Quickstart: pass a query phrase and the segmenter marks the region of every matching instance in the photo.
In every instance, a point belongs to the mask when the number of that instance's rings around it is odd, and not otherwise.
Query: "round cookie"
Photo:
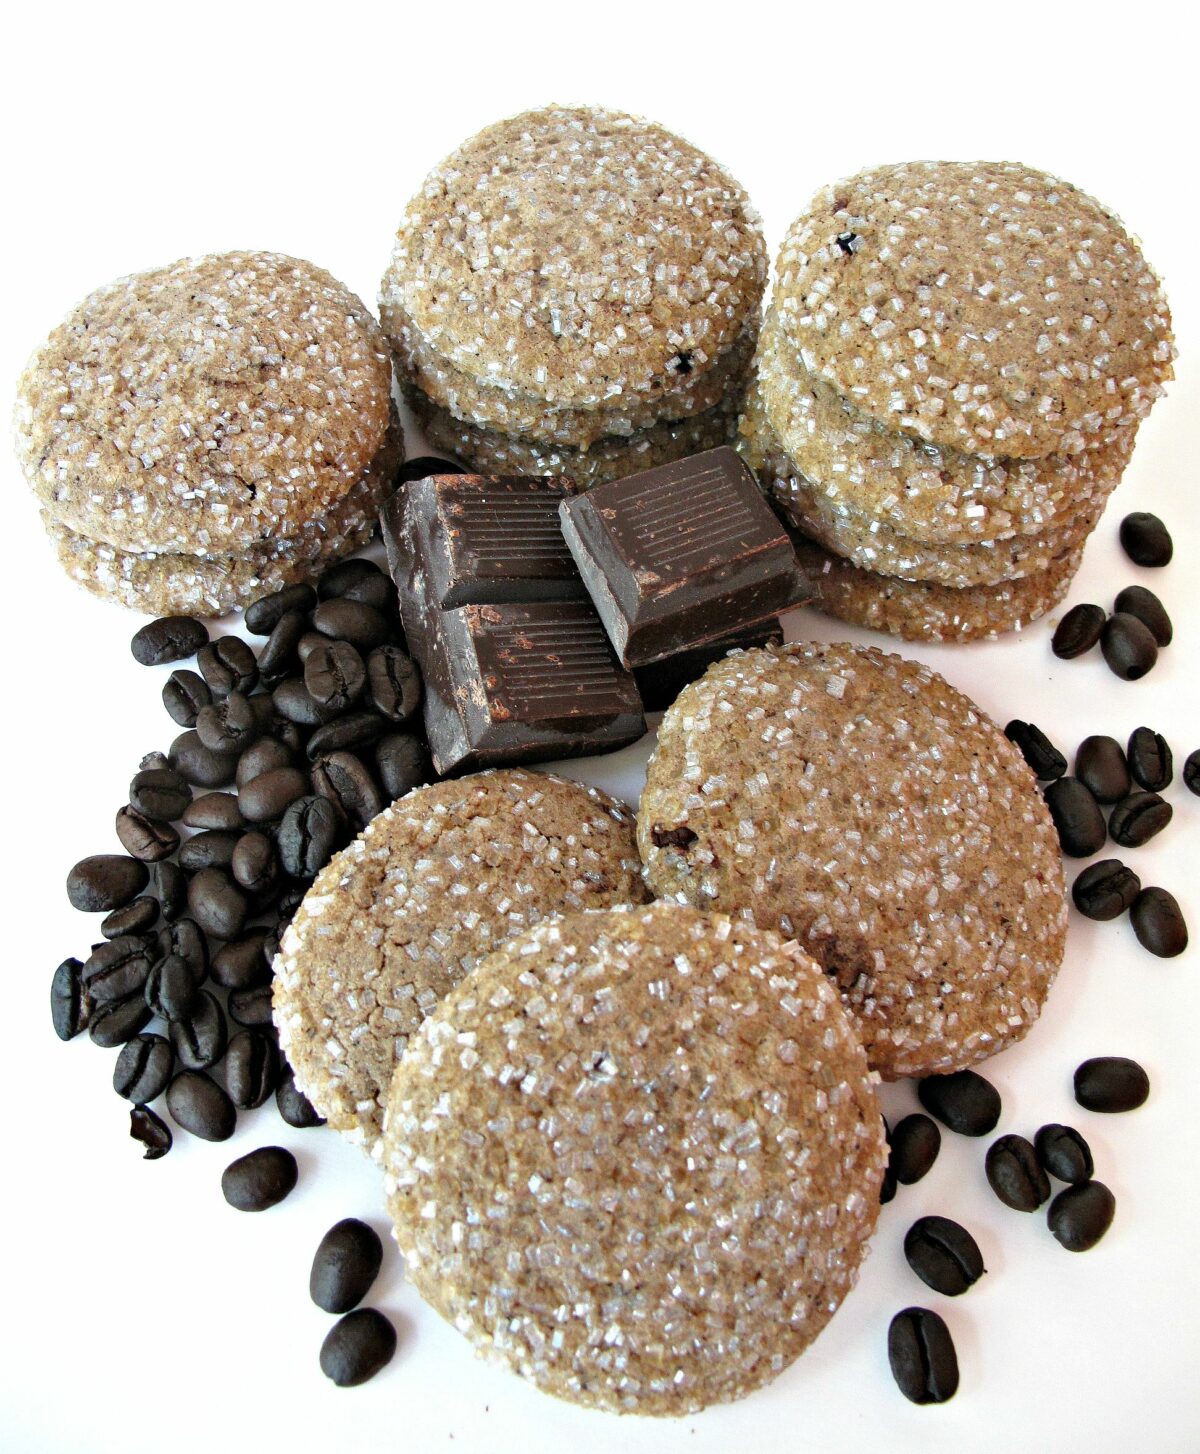
[[[603,793],[560,778],[519,769],[503,769],[419,788],[390,806],[320,872],[285,933],[275,963],[274,1020],[297,1083],[329,1123],[377,1155],[384,1101],[395,1063],[424,1017],[492,948],[551,914],[645,901],[630,812]]]
[[[537,396],[552,405],[608,407],[624,392],[657,396],[677,385],[681,364],[694,365],[696,349],[715,361],[756,316],[765,284],[768,262],[759,219],[739,183],[704,153],[654,123],[605,109],[549,106],[492,125],[464,143],[431,173],[405,213],[381,287],[380,311],[386,333],[398,341],[402,313],[443,361],[473,378]]]
[[[871,417],[931,442],[969,453],[1029,458],[1071,453],[1117,438],[1144,417],[1172,374],[1173,346],[1170,313],[1158,279],[1119,220],[1094,199],[1063,181],[1018,163],[925,161],[871,168],[822,189],[788,231],[779,256],[777,296],[788,333],[804,365]]]
[[[578,914],[534,928],[487,958],[439,1007],[414,1038],[390,1088],[384,1153],[389,1206],[408,1275],[424,1297],[483,1353],[502,1360],[545,1392],[598,1409],[677,1416],[747,1394],[779,1373],[816,1338],[853,1284],[875,1222],[887,1148],[867,1061],[827,979],[800,948],[746,923],[670,904],[645,908]]]
[[[652,892],[710,910],[749,912],[758,924],[788,933],[824,965],[854,1017],[872,1067],[888,1078],[953,1071],[973,1064],[1023,1036],[1037,1017],[1063,956],[1068,907],[1058,837],[1030,770],[1004,735],[974,704],[927,667],[862,646],[812,643],[749,651],[724,660],[683,691],[662,721],[638,815],[638,839]]]
[[[27,477],[49,517],[77,534],[133,552],[233,555],[299,529],[325,512],[363,478],[384,443],[391,419],[391,351],[366,306],[327,273],[307,262],[268,253],[231,253],[191,259],[119,280],[91,294],[36,352],[19,384],[16,418],[18,452]]]

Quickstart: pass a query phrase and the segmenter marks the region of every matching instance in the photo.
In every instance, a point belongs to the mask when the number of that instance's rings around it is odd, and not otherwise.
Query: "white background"
[[[1106,1241],[1086,1256],[1060,1250],[1043,1221],[1003,1209],[982,1180],[983,1145],[949,1135],[933,1174],[887,1207],[861,1284],[811,1352],[762,1393],[676,1424],[616,1419],[564,1406],[483,1363],[405,1287],[392,1246],[373,1298],[398,1324],[401,1351],[384,1375],[360,1390],[337,1391],[318,1374],[317,1349],[331,1322],[306,1297],[310,1253],[328,1224],[355,1213],[385,1232],[376,1173],[330,1131],[292,1132],[268,1108],[242,1117],[235,1142],[218,1148],[182,1137],[166,1161],[142,1163],[109,1080],[113,1053],[53,1038],[47,1008],[48,978],[61,957],[86,954],[93,924],[66,906],[62,878],[76,857],[116,848],[111,821],[140,755],[174,735],[157,699],[161,675],[135,666],[126,646],[139,618],[88,597],[60,576],[14,462],[2,458],[5,633],[0,647],[3,931],[0,1060],[3,1310],[0,1364],[0,1446],[9,1451],[199,1449],[552,1451],[713,1451],[1186,1450],[1200,1447],[1196,995],[1198,950],[1166,963],[1139,950],[1128,927],[1072,920],[1067,961],[1040,1025],[987,1069],[1005,1097],[1001,1133],[1065,1119],[1084,1130],[1119,1209]],[[1196,124],[1194,56],[1171,6],[773,5],[472,5],[175,5],[39,7],[8,18],[0,88],[6,285],[0,373],[6,392],[38,339],[85,293],[112,277],[209,249],[273,248],[320,262],[372,303],[404,202],[437,159],[484,123],[547,100],[594,101],[651,115],[712,152],[743,181],[764,216],[771,250],[815,186],[869,163],[920,157],[1016,158],[1067,176],[1123,214],[1167,282],[1181,350],[1177,382],[1142,434],[1128,477],[1092,543],[1070,599],[1105,602],[1134,579],[1158,589],[1176,618],[1178,639],[1143,683],[1119,684],[1097,658],[1057,663],[1046,623],[993,646],[914,649],[998,719],[1035,718],[1068,750],[1089,732],[1124,736],[1142,722],[1167,733],[1179,760],[1200,743],[1196,410],[1200,403],[1200,224],[1192,162]],[[962,1388],[950,1405],[918,1410],[898,1395],[886,1366],[889,1317],[911,1301],[940,1308],[954,1330]],[[990,1272],[962,1300],[938,1298],[906,1268],[900,1246],[910,1220],[928,1211],[955,1215],[975,1232]],[[1200,932],[1200,803],[1175,782],[1176,820],[1158,842],[1128,855],[1146,882],[1171,887]],[[297,1151],[301,1186],[283,1206],[256,1218],[232,1212],[219,1196],[219,1172],[230,1158],[270,1140]],[[1087,1055],[1131,1054],[1151,1072],[1152,1100],[1134,1116],[1103,1118],[1073,1105],[1070,1072]],[[1173,528],[1178,556],[1165,572],[1138,571],[1116,548],[1117,519],[1136,508],[1157,509]],[[634,798],[646,749],[635,748],[578,772]],[[792,636],[846,637],[848,629],[804,612],[789,622]],[[910,1085],[886,1088],[889,1111],[915,1107]]]

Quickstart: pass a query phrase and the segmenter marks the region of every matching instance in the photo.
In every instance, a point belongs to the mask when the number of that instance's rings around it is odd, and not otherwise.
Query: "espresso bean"
[[[209,965],[207,942],[198,924],[192,918],[180,917],[160,930],[156,942],[156,953],[160,959],[173,955],[182,959],[188,967],[195,985],[199,986],[207,977]]]
[[[276,1103],[281,1118],[290,1126],[296,1129],[309,1129],[327,1124],[301,1090],[296,1086],[291,1068],[285,1065],[282,1069],[281,1078],[276,1090]]]
[[[328,799],[336,805],[348,822],[361,830],[383,809],[383,800],[373,778],[359,758],[347,752],[336,752],[316,760],[312,770],[312,785],[317,795]]]
[[[153,963],[146,939],[134,936],[122,936],[97,945],[83,966],[82,975],[89,995],[95,1006],[105,1002],[124,1000],[132,995],[142,996]]]
[[[1182,775],[1185,786],[1194,794],[1200,795],[1200,748],[1189,754],[1185,762]]]
[[[1033,724],[1014,718],[1005,728],[1005,734],[1014,744],[1038,779],[1044,781],[1054,780],[1063,776],[1067,768],[1066,758],[1053,745],[1042,731]]]
[[[151,1017],[142,997],[135,994],[124,999],[94,1003],[88,1026],[88,1035],[94,1043],[104,1048],[114,1048],[124,1043],[144,1029]]]
[[[145,862],[156,862],[168,857],[179,847],[179,833],[168,824],[146,817],[129,804],[117,811],[115,822],[116,835],[122,845],[131,856]]]
[[[1145,790],[1159,793],[1166,789],[1172,780],[1174,768],[1172,751],[1165,738],[1148,727],[1137,727],[1129,738],[1127,753],[1132,778]]]
[[[415,480],[427,478],[431,475],[454,474],[466,473],[464,467],[452,461],[432,456],[421,456],[405,462],[396,478],[397,486]]]
[[[1055,826],[1063,853],[1072,857],[1089,857],[1099,851],[1106,841],[1107,829],[1103,815],[1093,795],[1079,780],[1072,777],[1063,777],[1047,785],[1044,791],[1045,800]]]
[[[276,768],[260,775],[238,789],[238,806],[247,823],[269,822],[281,818],[294,802],[306,796],[310,790],[310,783],[306,774],[295,768]]]
[[[941,1137],[937,1125],[928,1117],[918,1112],[902,1118],[891,1133],[889,1167],[898,1182],[905,1185],[914,1184],[923,1178],[932,1167],[940,1151]]]
[[[301,679],[287,677],[273,689],[271,696],[276,711],[280,717],[300,727],[314,728],[330,720],[336,713],[335,709],[328,709],[314,699]]]
[[[230,1039],[223,1064],[224,1076],[228,1093],[235,1106],[241,1109],[255,1108],[265,1103],[275,1089],[278,1073],[278,1056],[272,1037],[259,1031],[243,1029]]]
[[[159,917],[159,905],[156,899],[149,897],[138,897],[124,907],[113,911],[101,922],[100,931],[104,938],[111,939],[128,935],[144,935],[153,927]]]
[[[276,736],[261,738],[239,756],[235,780],[236,786],[240,789],[255,778],[273,770],[295,766],[295,758],[292,750]]]
[[[969,1232],[958,1223],[940,1216],[924,1216],[913,1223],[905,1237],[904,1250],[910,1266],[929,1287],[948,1296],[960,1295],[973,1285],[986,1270],[978,1246]]]
[[[66,882],[67,897],[72,907],[83,912],[107,912],[124,907],[146,887],[149,877],[145,864],[137,859],[120,855],[105,854],[87,857],[76,863],[69,872]]]
[[[179,735],[171,745],[169,756],[172,768],[191,784],[208,788],[221,788],[232,780],[237,762],[236,754],[216,752],[206,747],[194,729]]]
[[[404,724],[412,719],[420,707],[422,695],[422,683],[420,674],[412,658],[395,646],[382,646],[371,652],[366,663],[369,694],[372,703],[379,713],[393,723]]]
[[[308,616],[301,611],[287,612],[276,624],[259,654],[258,663],[260,679],[264,684],[275,685],[295,669],[297,662],[297,646],[308,629]]]
[[[346,586],[339,599],[356,602],[372,607],[388,620],[395,622],[399,607],[397,590],[391,580],[381,571]]]
[[[259,718],[250,698],[237,691],[232,691],[225,698],[202,709],[197,718],[195,729],[202,743],[213,752],[239,754],[262,734]]]
[[[393,632],[385,616],[371,606],[342,597],[322,600],[312,613],[312,624],[323,636],[348,642],[364,654],[388,642]]]
[[[203,1072],[185,1070],[175,1077],[167,1089],[166,1098],[167,1109],[177,1124],[201,1139],[219,1143],[232,1137],[236,1124],[236,1111],[226,1092]]]
[[[1139,847],[1148,842],[1168,825],[1173,815],[1173,808],[1156,793],[1138,792],[1127,797],[1114,808],[1109,818],[1108,831],[1113,841],[1124,847]]]
[[[173,922],[183,914],[186,908],[186,877],[177,864],[169,861],[162,861],[151,868],[149,889],[159,900],[162,917],[169,922]]]
[[[387,720],[374,713],[361,712],[347,714],[316,729],[308,741],[306,751],[310,762],[334,752],[364,746],[380,738],[388,730]]]
[[[359,1304],[371,1288],[382,1265],[383,1247],[379,1236],[369,1225],[355,1218],[345,1218],[329,1229],[319,1243],[310,1271],[309,1288],[311,1299],[322,1310],[332,1314],[345,1314]]]
[[[959,1372],[955,1349],[948,1327],[938,1314],[926,1308],[909,1307],[894,1316],[888,1330],[888,1358],[893,1377],[904,1396],[916,1404],[941,1403],[952,1398],[959,1387]]]
[[[267,937],[265,931],[258,930],[225,944],[213,957],[211,969],[214,982],[223,987],[234,990],[244,990],[270,983],[270,966],[264,961],[263,945]]]
[[[326,1336],[320,1351],[320,1365],[323,1373],[338,1387],[357,1386],[369,1380],[391,1361],[396,1349],[397,1337],[393,1325],[378,1310],[360,1308],[342,1317]]]
[[[1101,647],[1105,660],[1114,674],[1126,681],[1139,680],[1152,669],[1157,660],[1158,646],[1149,628],[1136,617],[1127,613],[1117,613],[1110,617],[1102,630]]]
[[[212,702],[212,694],[207,684],[198,673],[188,670],[173,671],[162,689],[163,704],[171,719],[184,728],[194,728],[198,712]]]
[[[1173,555],[1173,544],[1170,534],[1160,518],[1149,512],[1135,512],[1126,516],[1121,522],[1119,529],[1120,542],[1126,553],[1135,563],[1147,567],[1162,567],[1169,563]]]
[[[337,599],[343,597],[349,589],[373,579],[387,579],[374,561],[360,557],[354,557],[334,564],[325,569],[317,580],[317,595],[321,601]]]
[[[298,659],[302,666],[306,663],[309,656],[315,650],[327,644],[330,639],[314,629],[308,629],[297,644],[296,653]]]
[[[1075,775],[1101,804],[1116,803],[1128,795],[1131,787],[1130,772],[1122,746],[1110,736],[1089,736],[1078,747],[1075,762]]]
[[[216,699],[221,699],[233,692],[248,694],[258,682],[258,669],[254,653],[246,642],[235,636],[226,636],[217,639],[198,652],[197,661],[202,675]]]
[[[1132,585],[1122,590],[1116,598],[1113,611],[1136,616],[1149,628],[1158,646],[1163,647],[1169,645],[1173,638],[1173,626],[1170,618],[1160,599],[1151,591],[1139,585]]]
[[[241,830],[246,827],[238,805],[236,795],[228,792],[210,792],[192,800],[184,814],[182,821],[184,825],[195,829],[225,831]]]
[[[885,1205],[894,1199],[898,1188],[898,1183],[895,1175],[890,1166],[885,1168],[880,1187],[879,1200],[881,1205]]]
[[[1001,1098],[994,1086],[973,1070],[964,1070],[948,1074],[929,1076],[917,1082],[918,1098],[925,1109],[953,1131],[963,1135],[980,1136],[988,1134],[995,1128],[1001,1114]]]
[[[139,762],[139,771],[148,771],[169,770],[169,762],[166,755],[159,751],[152,751],[143,755]]]
[[[194,874],[206,868],[229,868],[237,845],[242,835],[238,830],[209,829],[196,833],[183,844],[179,854],[180,865],[187,873]]]
[[[295,1187],[298,1177],[297,1163],[291,1152],[277,1145],[259,1148],[237,1159],[225,1168],[221,1180],[222,1193],[231,1207],[243,1212],[259,1212],[276,1205],[286,1198]]]
[[[68,958],[57,967],[52,978],[50,995],[52,1023],[57,1036],[65,1042],[87,1028],[93,1004],[83,982],[81,962],[75,958]]]
[[[1131,907],[1141,889],[1140,880],[1135,872],[1117,859],[1105,859],[1090,865],[1079,874],[1072,885],[1072,897],[1077,909],[1088,918],[1099,921],[1107,921],[1117,918]]]
[[[1049,1199],[1051,1190],[1048,1178],[1031,1143],[1019,1135],[1010,1134],[1001,1137],[989,1147],[985,1160],[985,1170],[988,1182],[999,1199],[1013,1210],[1032,1212]]]
[[[247,630],[254,636],[269,636],[280,620],[290,613],[307,613],[317,604],[317,593],[310,584],[296,583],[257,599],[246,608],[244,620]]]
[[[163,1036],[152,1034],[139,1034],[125,1043],[117,1059],[113,1075],[113,1087],[118,1095],[138,1103],[146,1103],[158,1097],[167,1086],[173,1069],[174,1057],[170,1043]]]
[[[1094,1168],[1091,1150],[1083,1136],[1074,1128],[1056,1123],[1050,1123],[1040,1128],[1035,1137],[1035,1148],[1039,1161],[1048,1173],[1060,1180],[1073,1184],[1080,1184],[1091,1179]]]
[[[139,771],[129,783],[129,805],[145,817],[160,822],[180,821],[193,796],[188,781],[180,772],[168,768]]]
[[[1070,609],[1062,618],[1052,636],[1051,647],[1055,655],[1062,659],[1073,659],[1091,650],[1099,640],[1107,614],[1100,606],[1089,603],[1081,603]]]
[[[227,1026],[225,1014],[216,998],[208,991],[200,991],[187,1014],[170,1022],[169,1029],[172,1044],[181,1066],[188,1070],[205,1070],[215,1065],[224,1054],[227,1041]]]
[[[240,836],[233,851],[231,862],[231,871],[236,882],[249,893],[260,894],[269,890],[277,881],[280,870],[274,842],[265,832],[253,831]]]
[[[269,1027],[272,1023],[272,988],[269,983],[261,986],[230,991],[228,1002],[229,1013],[233,1020],[244,1027],[253,1028]]]
[[[191,1013],[197,1002],[198,989],[190,968],[181,956],[172,954],[166,956],[153,965],[146,983],[144,994],[147,1005],[153,1013],[170,1022],[182,1019]]]
[[[1073,1077],[1075,1098],[1080,1105],[1095,1112],[1116,1113],[1130,1111],[1143,1105],[1149,1096],[1150,1082],[1145,1070],[1133,1060],[1123,1057],[1093,1057],[1078,1066]]]
[[[1056,1240],[1066,1249],[1075,1252],[1085,1251],[1095,1246],[1111,1226],[1115,1212],[1115,1199],[1109,1189],[1100,1181],[1090,1180],[1081,1184],[1067,1187],[1054,1198],[1048,1212],[1048,1225]]]
[[[208,642],[208,631],[201,622],[189,616],[180,615],[159,618],[140,628],[130,642],[132,655],[139,664],[153,666],[191,657]]]
[[[143,1160],[156,1160],[167,1154],[173,1145],[173,1138],[168,1126],[156,1113],[144,1105],[135,1105],[130,1112],[130,1137],[144,1146]]]
[[[328,711],[343,712],[361,697],[366,685],[366,669],[361,656],[353,646],[344,641],[328,641],[311,653],[304,663],[304,684],[311,697]]]
[[[236,938],[241,932],[247,916],[248,908],[244,894],[225,870],[208,866],[197,872],[189,884],[188,899],[190,913],[197,924],[205,933],[224,940]]]
[[[1158,886],[1141,889],[1130,909],[1130,917],[1138,942],[1156,956],[1166,958],[1178,956],[1187,948],[1188,932],[1181,910],[1173,895]]]
[[[341,844],[345,836],[345,824],[339,810],[327,799],[316,796],[306,796],[291,804],[280,823],[277,843],[280,860],[285,872],[295,878],[313,878]]]

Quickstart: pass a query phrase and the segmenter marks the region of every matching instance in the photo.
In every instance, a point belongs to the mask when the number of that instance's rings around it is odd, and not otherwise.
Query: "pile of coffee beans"
[[[323,1341],[320,1356],[321,1370],[338,1386],[355,1386],[373,1378],[391,1359],[398,1343],[395,1327],[376,1309],[358,1307],[374,1282],[381,1267],[383,1251],[381,1240],[371,1227],[358,1219],[347,1218],[334,1225],[322,1238],[311,1266],[309,1286],[312,1301],[324,1311],[342,1315]]]

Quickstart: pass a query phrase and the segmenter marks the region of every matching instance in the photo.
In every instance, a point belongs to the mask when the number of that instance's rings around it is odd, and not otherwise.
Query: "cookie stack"
[[[323,270],[303,261],[269,253],[234,253],[191,259],[119,280],[87,297],[38,349],[20,382],[16,410],[17,449],[27,478],[41,504],[43,522],[67,572],[88,589],[150,614],[181,612],[214,616],[310,573],[367,542],[403,458],[402,434],[390,393],[390,356],[386,341],[365,305]]]
[[[380,311],[405,396],[431,442],[486,473],[569,474],[581,488],[731,441],[756,344],[767,259],[759,220],[738,182],[704,153],[653,123],[603,109],[548,107],[493,125],[466,142],[429,176],[405,214],[381,288]]]
[[[740,429],[742,449],[798,536],[797,547],[821,607],[834,616],[910,639],[970,640],[1020,628],[1061,601],[1079,564],[1084,545],[1129,460],[1138,426],[1172,374],[1171,318],[1158,280],[1117,218],[1076,188],[1019,164],[924,162],[873,169],[822,190],[792,226],[781,250],[776,284]]]

